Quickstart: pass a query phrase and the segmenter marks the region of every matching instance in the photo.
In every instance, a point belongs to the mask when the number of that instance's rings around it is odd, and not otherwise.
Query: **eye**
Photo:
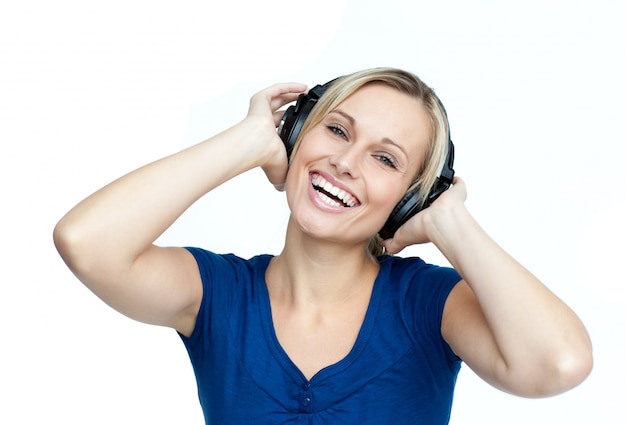
[[[332,124],[327,126],[327,128],[330,132],[339,137],[343,139],[347,139],[347,135],[343,128],[341,126],[334,124]]]
[[[397,169],[398,167],[394,157],[388,154],[384,153],[380,154],[377,154],[373,156],[384,165],[394,169]]]

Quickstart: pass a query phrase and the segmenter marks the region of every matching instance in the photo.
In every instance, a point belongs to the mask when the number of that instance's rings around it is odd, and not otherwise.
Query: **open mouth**
[[[312,186],[320,195],[320,197],[323,201],[332,206],[342,206],[348,208],[360,205],[360,201],[351,194],[333,185],[318,174],[314,174],[311,179]]]

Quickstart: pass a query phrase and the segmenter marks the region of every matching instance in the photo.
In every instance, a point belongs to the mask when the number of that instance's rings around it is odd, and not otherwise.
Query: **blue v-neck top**
[[[273,326],[269,295],[265,281],[265,272],[272,257],[264,254],[245,260],[234,255],[220,255],[196,248],[188,248],[197,260],[203,284],[203,297],[194,330],[189,338],[181,336],[189,354],[197,382],[199,398],[207,424],[395,424],[446,424],[449,420],[455,382],[461,363],[441,336],[441,317],[448,294],[461,277],[453,269],[430,265],[418,258],[381,257],[379,273],[374,284],[369,306],[354,346],[345,358],[321,370],[308,381],[279,344]]]

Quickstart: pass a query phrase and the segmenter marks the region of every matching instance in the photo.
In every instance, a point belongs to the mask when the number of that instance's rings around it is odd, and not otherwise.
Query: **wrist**
[[[466,241],[470,238],[472,233],[480,228],[463,203],[451,205],[441,205],[424,215],[423,222],[429,240],[445,254],[453,249],[458,243]]]
[[[272,124],[268,124],[267,120],[254,116],[248,116],[236,126],[239,134],[237,136],[241,143],[241,148],[246,150],[249,155],[249,158],[253,160],[253,167],[263,167],[275,163],[277,159],[282,160],[286,157],[286,153],[284,145],[278,136],[275,128]]]

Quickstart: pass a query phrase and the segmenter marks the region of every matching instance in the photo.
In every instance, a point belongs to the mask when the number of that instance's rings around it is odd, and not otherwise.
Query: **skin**
[[[427,117],[419,102],[386,86],[372,85],[363,88],[344,102],[306,135],[290,167],[286,182],[287,199],[292,211],[283,252],[271,262],[266,278],[270,293],[274,323],[278,339],[290,357],[308,378],[320,369],[345,357],[354,344],[368,305],[373,283],[379,268],[377,261],[366,254],[366,247],[374,229],[381,228],[393,207],[404,194],[419,166],[428,138]],[[348,209],[342,205],[329,207],[311,185],[311,176],[317,174],[352,194],[359,205]],[[405,126],[404,122],[417,121],[419,126]],[[377,99],[374,104],[367,99]]]
[[[276,335],[286,352],[307,378],[346,356],[353,345],[364,317],[379,267],[377,261],[366,253],[367,240],[376,233],[408,186],[423,157],[428,133],[426,115],[419,101],[378,83],[359,89],[306,135],[291,165],[287,165],[285,150],[275,131],[282,114],[279,109],[297,98],[307,88],[295,82],[272,86],[252,96],[247,117],[238,124],[197,145],[143,167],[111,183],[75,206],[56,226],[53,237],[63,259],[82,282],[113,308],[138,321],[171,327],[188,336],[192,333],[203,293],[196,261],[185,249],[156,247],[153,242],[194,202],[220,184],[252,168],[262,167],[272,185],[285,188],[291,212],[283,251],[270,262],[266,275]],[[591,343],[584,327],[576,315],[529,272],[505,252],[484,232],[465,207],[466,189],[463,180],[456,178],[453,186],[431,206],[407,222],[385,246],[392,253],[416,243],[434,243],[464,278],[449,295],[444,311],[441,333],[456,353],[482,378],[501,390],[534,398],[559,393],[578,385],[590,372],[592,365]],[[353,207],[329,206],[310,183],[317,174],[351,194],[355,202]]]

